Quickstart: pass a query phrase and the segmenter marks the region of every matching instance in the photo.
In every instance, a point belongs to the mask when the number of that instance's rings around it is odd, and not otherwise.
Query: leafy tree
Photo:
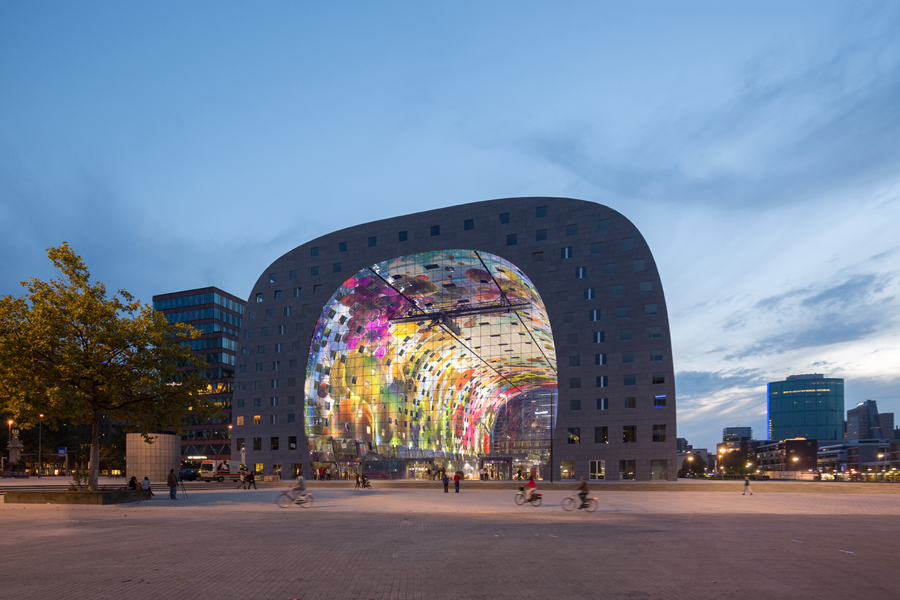
[[[192,410],[201,418],[213,417],[218,411],[214,404],[201,396],[207,389],[204,360],[178,341],[199,337],[199,332],[185,324],[169,324],[164,316],[122,290],[110,298],[103,283],[91,283],[88,268],[66,243],[47,252],[61,277],[45,282],[34,278],[21,284],[28,290],[25,296],[0,298],[0,410],[11,413],[19,425],[36,427],[39,413],[45,414],[44,423],[54,423],[57,419],[91,427],[89,488],[96,491],[100,462],[100,423],[102,414],[128,423],[131,428],[147,433],[175,428],[178,434],[183,417]]]
[[[679,472],[679,476],[683,477],[690,473],[696,477],[703,477],[707,468],[707,462],[702,457],[700,453],[694,453],[693,460],[689,460],[686,458],[683,462],[681,471]]]

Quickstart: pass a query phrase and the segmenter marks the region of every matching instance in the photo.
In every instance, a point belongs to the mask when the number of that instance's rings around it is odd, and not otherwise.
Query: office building
[[[785,381],[768,383],[768,414],[769,440],[776,441],[794,438],[816,439],[823,441],[843,439],[844,391],[844,380],[836,378],[826,378],[821,374],[790,375]]]
[[[894,413],[879,413],[876,400],[867,400],[856,405],[856,407],[847,411],[847,423],[846,440],[889,440],[894,438]]]

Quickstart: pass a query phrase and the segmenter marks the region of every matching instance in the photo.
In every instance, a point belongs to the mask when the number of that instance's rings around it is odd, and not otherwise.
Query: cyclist
[[[292,488],[292,494],[296,497],[298,502],[303,502],[306,490],[306,483],[301,471],[298,475],[296,482],[296,486]]]
[[[533,493],[536,491],[536,484],[533,476],[530,476],[528,481],[524,487],[525,497],[525,501],[529,502]]]
[[[589,491],[588,486],[584,477],[582,476],[580,480],[580,483],[576,489],[581,500],[580,509],[587,508],[586,499],[588,495]]]

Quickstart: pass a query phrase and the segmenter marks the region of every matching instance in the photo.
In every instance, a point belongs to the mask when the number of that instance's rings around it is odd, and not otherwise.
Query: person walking
[[[251,485],[252,485],[254,489],[258,489],[255,483],[255,476],[253,471],[249,471],[247,475],[247,488],[245,489],[249,490]]]
[[[455,493],[459,493],[461,476],[459,471],[457,471],[454,476]]]
[[[444,472],[442,480],[445,493],[449,493],[449,477]]]
[[[177,500],[177,495],[178,479],[175,473],[173,468],[168,475],[167,480],[167,484],[170,489],[169,498],[173,500]]]
[[[242,471],[239,476],[239,480],[240,482],[238,486],[237,485],[238,489],[247,489],[246,484],[246,476],[244,472]]]
[[[355,482],[355,489],[360,489],[360,474],[357,470],[354,474]]]
[[[752,491],[750,488],[750,480],[749,475],[745,475],[744,488],[744,492],[743,490],[742,495],[744,495],[748,492],[752,495],[753,495]]]

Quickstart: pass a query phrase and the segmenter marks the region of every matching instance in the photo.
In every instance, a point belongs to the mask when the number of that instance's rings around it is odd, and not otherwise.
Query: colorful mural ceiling
[[[488,453],[497,411],[512,398],[538,388],[556,388],[557,376],[554,344],[546,310],[532,283],[518,268],[498,256],[466,250],[446,250],[405,256],[373,265],[346,280],[324,307],[312,339],[305,381],[307,432],[311,437],[364,441],[378,447],[395,446],[472,454]]]

